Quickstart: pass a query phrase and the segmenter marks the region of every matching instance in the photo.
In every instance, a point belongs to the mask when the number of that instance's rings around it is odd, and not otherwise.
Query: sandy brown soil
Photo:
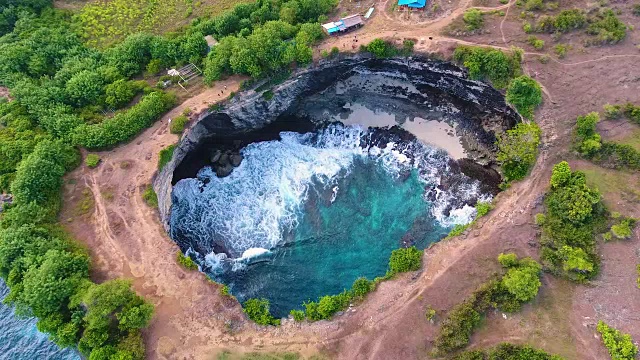
[[[443,27],[462,13],[472,1],[461,0],[457,7],[437,19],[413,26],[394,21],[394,14],[378,11],[369,24],[357,32],[358,46],[376,37],[417,39],[416,50],[448,55],[458,43],[474,43],[504,48],[514,45],[526,48],[524,70],[544,85],[546,98],[536,117],[544,132],[540,156],[531,176],[498,196],[496,208],[465,235],[439,243],[426,251],[423,270],[382,284],[365,302],[333,320],[307,324],[286,323],[278,328],[258,327],[245,319],[238,304],[219,295],[216,285],[208,283],[202,274],[184,271],[174,260],[177,248],[163,231],[156,213],[142,202],[141,193],[156,171],[158,150],[179,140],[167,132],[167,121],[187,107],[199,110],[206,106],[203,102],[217,101],[221,85],[226,84],[231,92],[239,87],[239,79],[231,79],[183,103],[132,142],[100,155],[103,161],[97,169],[80,168],[68,176],[65,189],[65,208],[61,218],[76,237],[88,245],[95,263],[94,279],[101,280],[122,276],[133,279],[135,289],[157,304],[157,313],[145,336],[151,359],[210,359],[224,348],[239,351],[298,351],[305,355],[321,352],[332,358],[347,359],[421,359],[426,357],[438,325],[425,320],[425,311],[429,305],[437,310],[439,319],[497,270],[496,257],[501,252],[514,251],[520,255],[537,257],[536,227],[532,216],[538,212],[553,164],[563,159],[570,159],[573,166],[583,170],[605,187],[615,183],[621,191],[603,191],[607,205],[626,214],[640,217],[637,175],[605,170],[584,161],[575,160],[570,150],[571,131],[577,115],[600,110],[605,103],[639,102],[640,69],[637,65],[640,55],[634,45],[640,38],[634,31],[621,44],[572,52],[566,59],[555,59],[544,65],[537,60],[541,53],[528,48],[512,0],[505,8],[506,17],[486,17],[490,33],[457,39],[447,38],[439,34]],[[578,286],[545,275],[540,296],[520,313],[504,317],[499,313],[489,314],[482,329],[474,335],[470,347],[485,347],[504,341],[527,342],[571,359],[606,359],[605,350],[595,335],[594,325],[600,318],[640,340],[640,298],[635,287],[635,266],[640,246],[637,234],[631,241],[606,243],[601,246],[603,260],[602,275],[589,286]],[[341,50],[350,50],[355,43],[352,35],[330,39],[315,52],[336,46]],[[85,215],[77,210],[88,188],[95,205]],[[638,18],[624,17],[624,21],[640,26]],[[378,10],[387,8],[387,1],[375,3]]]

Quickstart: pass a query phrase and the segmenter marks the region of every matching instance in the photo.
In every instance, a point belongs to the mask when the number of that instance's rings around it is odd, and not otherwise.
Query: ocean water
[[[47,335],[39,332],[36,328],[36,319],[30,318],[31,319],[18,318],[11,307],[5,305],[0,302],[0,360],[80,360],[81,358],[75,350],[69,349],[60,349],[55,344],[48,340]],[[4,282],[0,279],[0,299],[4,299],[8,293],[9,289]]]
[[[228,284],[231,291],[241,302],[251,298],[266,298],[270,300],[272,314],[285,317],[291,309],[300,309],[304,301],[314,300],[323,295],[339,293],[361,275],[371,279],[385,274],[392,249],[413,245],[423,248],[445,236],[453,225],[469,222],[475,214],[475,208],[463,204],[489,197],[480,193],[478,183],[458,173],[445,191],[438,188],[443,175],[449,172],[449,157],[446,151],[420,142],[391,136],[387,137],[358,126],[333,125],[314,133],[281,133],[281,140],[253,143],[242,150],[244,161],[229,177],[218,178],[209,167],[202,168],[196,179],[182,179],[173,188],[173,204],[171,216],[171,236],[200,263],[201,269],[218,281]]]

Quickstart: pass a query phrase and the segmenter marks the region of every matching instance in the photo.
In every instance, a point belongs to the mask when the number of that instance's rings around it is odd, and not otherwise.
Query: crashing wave
[[[425,206],[429,206],[435,219],[444,227],[471,222],[476,210],[468,205],[475,199],[487,199],[488,195],[480,194],[479,182],[458,173],[457,179],[444,190],[440,188],[443,175],[448,175],[450,159],[444,150],[413,140],[382,136],[379,129],[367,129],[357,126],[345,126],[337,124],[315,133],[302,134],[290,132],[281,133],[281,140],[252,143],[242,150],[244,161],[228,177],[218,178],[209,166],[201,169],[196,179],[185,179],[178,182],[173,189],[173,205],[171,217],[172,238],[178,234],[205,249],[204,263],[211,268],[219,268],[227,256],[213,253],[222,248],[231,259],[245,259],[260,255],[291,240],[290,233],[296,227],[304,213],[303,208],[312,186],[319,186],[334,192],[335,199],[338,180],[349,174],[356,158],[363,157],[379,162],[390,176],[399,177],[414,169],[418,171],[425,186]],[[233,267],[238,270],[246,261],[235,261]]]

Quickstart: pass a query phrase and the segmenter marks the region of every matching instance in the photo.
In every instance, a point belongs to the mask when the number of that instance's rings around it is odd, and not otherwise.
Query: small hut
[[[362,16],[358,14],[354,14],[341,19],[337,21],[324,24],[322,26],[329,35],[344,33],[354,29],[356,29],[364,25],[364,20]]]

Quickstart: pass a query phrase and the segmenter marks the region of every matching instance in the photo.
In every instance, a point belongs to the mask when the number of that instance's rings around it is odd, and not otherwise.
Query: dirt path
[[[174,109],[132,142],[111,151],[99,153],[103,161],[97,169],[79,168],[66,178],[65,205],[61,218],[76,237],[86,242],[94,260],[93,276],[97,281],[124,276],[132,279],[135,289],[155,303],[157,311],[150,328],[145,333],[150,359],[209,359],[224,348],[239,351],[296,351],[308,356],[320,350],[337,359],[423,359],[438,326],[423,320],[427,305],[436,308],[439,318],[496,270],[495,258],[500,252],[515,251],[522,255],[537,256],[535,236],[537,230],[531,221],[546,188],[551,166],[559,160],[571,156],[568,150],[574,118],[579,114],[597,110],[605,103],[633,100],[634,92],[626,89],[640,89],[640,70],[635,65],[637,54],[609,55],[605,49],[576,62],[564,62],[554,59],[545,65],[529,60],[545,54],[525,51],[525,71],[536,76],[549,100],[537,113],[537,121],[543,129],[544,141],[538,161],[529,178],[499,195],[497,208],[464,236],[437,244],[426,252],[424,270],[382,284],[364,303],[331,321],[308,324],[285,323],[282,327],[265,329],[246,321],[237,302],[221,296],[216,286],[207,282],[201,273],[184,271],[175,261],[176,246],[168,237],[159,223],[157,213],[143,202],[141,194],[156,171],[159,150],[178,141],[178,137],[168,133],[168,121],[188,108],[197,112],[239,88],[240,78],[220,82]],[[602,349],[587,318],[597,314],[613,321],[617,326],[640,339],[640,321],[635,317],[614,317],[621,307],[606,301],[606,291],[624,290],[621,294],[634,298],[627,277],[615,280],[615,271],[625,271],[631,257],[626,244],[604,249],[606,258],[625,253],[614,265],[605,269],[603,282],[587,289],[564,284],[550,277],[544,279],[549,301],[531,305],[510,321],[490,314],[486,329],[498,329],[475,335],[471,346],[488,346],[506,340],[527,341],[564,355],[569,359],[602,359]],[[466,40],[440,36],[441,30],[470,6],[472,0],[465,0],[461,5],[441,18],[412,26],[394,21],[385,13],[376,15],[366,27],[356,32],[358,43],[350,36],[328,39],[315,53],[316,59],[322,50],[336,46],[342,51],[351,51],[375,38],[416,39],[415,51],[448,53],[457,44],[486,46],[505,50],[514,39],[502,26],[509,24],[508,15],[499,21],[501,46],[478,40]],[[83,197],[82,191],[88,189],[94,200],[94,211],[84,216],[77,215],[74,210]],[[640,303],[627,299],[621,303],[625,311],[640,312]],[[556,308],[557,317],[540,321],[537,313]],[[553,331],[553,324],[567,323],[561,335]],[[513,0],[499,7],[509,13]],[[598,300],[597,313],[589,303],[590,299]],[[385,9],[388,0],[376,4],[376,9]],[[563,337],[575,339],[575,343],[556,340]],[[607,282],[616,288],[606,288]]]

